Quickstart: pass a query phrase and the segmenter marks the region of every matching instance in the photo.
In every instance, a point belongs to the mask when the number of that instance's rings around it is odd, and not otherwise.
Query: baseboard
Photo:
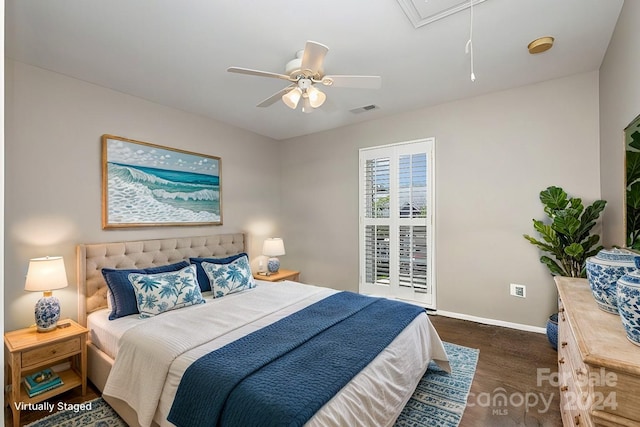
[[[463,314],[439,310],[438,310],[434,313],[441,316],[464,320],[466,320],[488,325],[505,327],[518,330],[546,334],[546,328],[532,326],[530,325],[521,324],[492,319],[484,318]]]

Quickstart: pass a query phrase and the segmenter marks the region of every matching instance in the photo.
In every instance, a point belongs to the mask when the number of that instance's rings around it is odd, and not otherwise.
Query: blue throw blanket
[[[308,307],[208,354],[195,361],[185,372],[177,391],[168,420],[180,427],[215,426],[301,426],[308,420],[347,383],[379,354],[424,309],[407,303],[364,296],[349,292],[342,292],[330,296]]]

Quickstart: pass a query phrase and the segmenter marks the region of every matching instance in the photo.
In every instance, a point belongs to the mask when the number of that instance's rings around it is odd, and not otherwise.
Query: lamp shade
[[[309,103],[312,108],[318,108],[324,103],[326,99],[326,95],[322,92],[313,86],[312,86],[307,89],[308,99],[309,97]]]
[[[63,257],[45,257],[31,259],[29,265],[25,285],[25,291],[49,291],[55,289],[59,289],[68,286],[68,282]]]
[[[263,255],[271,257],[275,257],[285,255],[285,250],[282,238],[269,238],[264,241],[263,248]]]
[[[298,87],[296,87],[282,96],[283,101],[288,107],[292,109],[296,109],[297,106],[301,96],[302,96],[302,90]]]

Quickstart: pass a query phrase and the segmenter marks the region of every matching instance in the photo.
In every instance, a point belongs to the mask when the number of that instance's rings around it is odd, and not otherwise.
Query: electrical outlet
[[[526,286],[524,285],[516,284],[512,283],[511,285],[510,283],[510,295],[523,298],[526,298]]]

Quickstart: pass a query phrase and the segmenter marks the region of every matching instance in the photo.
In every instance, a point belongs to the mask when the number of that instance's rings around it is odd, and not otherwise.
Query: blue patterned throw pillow
[[[247,253],[241,253],[222,258],[189,258],[190,263],[196,265],[197,275],[198,282],[200,286],[202,292],[212,291],[208,277],[202,267],[202,262],[207,262],[217,264],[227,264],[243,256],[247,257]]]
[[[213,293],[214,298],[222,297],[228,294],[238,292],[247,289],[254,288],[256,284],[251,272],[248,258],[246,255],[225,264],[217,264],[206,262],[202,262],[202,266],[209,279]]]
[[[173,264],[142,269],[121,269],[103,268],[102,273],[109,289],[110,297],[109,299],[111,312],[108,320],[112,320],[130,315],[140,313],[137,307],[136,294],[128,278],[130,273],[149,274],[161,273],[180,270],[190,265],[186,260]]]
[[[142,318],[154,316],[167,311],[205,302],[201,294],[199,285],[196,278],[196,270],[195,266],[191,265],[181,270],[172,272],[152,274],[141,274],[135,273],[129,274],[129,279],[136,293],[137,304],[141,319]]]

